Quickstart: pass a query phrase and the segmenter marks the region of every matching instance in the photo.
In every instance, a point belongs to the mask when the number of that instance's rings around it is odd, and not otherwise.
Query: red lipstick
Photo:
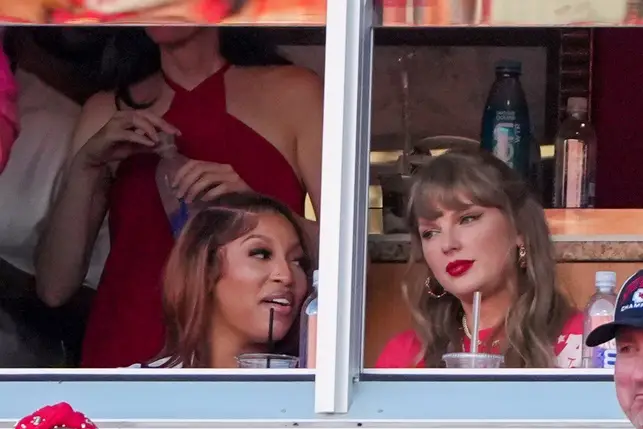
[[[459,277],[465,274],[473,266],[474,262],[473,260],[457,260],[449,263],[446,267],[446,271],[450,276],[455,277]]]

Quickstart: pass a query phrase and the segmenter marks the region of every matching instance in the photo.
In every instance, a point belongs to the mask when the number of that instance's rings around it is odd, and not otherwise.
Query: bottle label
[[[317,314],[311,314],[308,319],[308,326],[306,346],[306,368],[316,368],[316,359],[317,337]]]
[[[168,216],[171,227],[172,233],[175,239],[179,239],[178,238],[183,228],[187,222],[189,217],[189,212],[187,204],[181,199],[179,202],[179,209]]]
[[[590,364],[592,368],[614,368],[614,366],[616,355],[616,344],[615,340],[611,340],[611,341],[590,349],[591,362]],[[608,315],[604,316],[591,316],[591,331],[602,325],[613,321],[613,317]]]
[[[598,346],[593,348],[592,347],[591,366],[593,368],[604,368],[613,369],[615,364],[616,354],[615,348],[611,348],[603,346]]]
[[[574,139],[568,139],[564,141],[563,162],[563,177],[562,188],[563,196],[562,200],[567,208],[574,208],[585,207],[587,203],[587,191],[585,190],[587,179],[587,151],[584,142]]]
[[[515,144],[520,140],[520,127],[518,124],[507,122],[500,122],[495,125],[494,132],[494,141],[493,154],[508,165],[513,168],[515,167]]]

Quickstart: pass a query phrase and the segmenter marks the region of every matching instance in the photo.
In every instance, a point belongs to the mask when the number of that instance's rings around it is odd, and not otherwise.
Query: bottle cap
[[[319,278],[319,270],[314,270],[313,275],[313,286],[316,288],[318,286]]]
[[[612,287],[616,286],[617,279],[616,277],[616,273],[612,271],[598,271],[595,275],[595,283],[597,287]]]
[[[587,98],[583,97],[569,97],[567,103],[567,111],[571,113],[577,112],[584,113],[588,112],[588,102]]]
[[[503,72],[514,73],[521,74],[522,64],[520,61],[510,60],[501,60],[496,63],[495,68],[496,72]]]

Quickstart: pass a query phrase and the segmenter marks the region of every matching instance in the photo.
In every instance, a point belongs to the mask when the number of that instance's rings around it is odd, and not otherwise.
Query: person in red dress
[[[163,208],[155,180],[155,170],[160,158],[155,152],[162,132],[174,135],[179,152],[191,160],[175,175],[177,196],[189,202],[197,195],[206,193],[205,200],[211,200],[226,192],[250,190],[275,198],[303,218],[306,192],[310,195],[315,212],[319,213],[321,169],[322,85],[319,78],[308,70],[290,65],[282,58],[226,30],[206,27],[177,27],[159,26],[146,29],[143,49],[131,32],[113,44],[120,57],[114,75],[116,93],[98,93],[87,102],[77,126],[66,179],[41,240],[37,260],[38,289],[43,300],[53,307],[62,304],[73,294],[73,288],[86,270],[87,254],[108,211],[111,247],[90,315],[85,337],[81,365],[85,367],[122,367],[148,360],[159,353],[165,338],[161,291],[161,272],[174,243],[171,229]],[[312,242],[316,241],[317,225],[302,218],[302,224]]]
[[[415,276],[403,284],[403,292],[416,326],[415,330],[399,334],[386,345],[376,364],[377,368],[443,367],[442,355],[451,352],[470,352],[471,346],[473,292],[480,291],[482,295],[480,316],[479,351],[504,355],[506,367],[573,367],[581,365],[582,314],[574,310],[556,284],[554,254],[543,209],[516,172],[492,155],[478,150],[450,152],[432,159],[415,173],[409,201],[408,224],[412,239],[411,261],[419,261]]]

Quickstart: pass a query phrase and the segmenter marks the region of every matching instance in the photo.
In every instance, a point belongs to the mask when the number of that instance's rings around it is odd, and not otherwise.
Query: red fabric
[[[109,196],[111,248],[97,292],[89,319],[83,347],[82,367],[122,367],[141,362],[147,362],[159,353],[164,343],[164,324],[162,308],[161,283],[162,270],[174,242],[155,182],[155,170],[159,160],[157,155],[141,154],[129,158],[121,163]],[[300,215],[304,213],[305,192],[297,176],[286,159],[275,147],[246,125],[227,113],[223,75],[225,67],[190,92],[169,81],[169,85],[176,91],[171,107],[164,117],[182,132],[182,137],[175,140],[181,154],[191,158],[232,165],[235,170],[253,190],[277,199]]]
[[[18,90],[16,82],[8,60],[1,45],[0,47],[0,174],[4,169],[8,162],[12,148],[17,136],[19,129],[19,125],[17,107],[17,100]]]
[[[601,208],[643,208],[643,192],[640,163],[643,158],[643,145],[640,140],[643,130],[643,99],[638,91],[643,81],[643,31],[639,28],[595,29],[595,37],[593,69],[593,121],[596,127],[598,152],[596,194],[597,192],[597,206]]]
[[[414,331],[410,330],[402,333],[396,336],[388,342],[376,363],[376,368],[424,368],[426,363],[422,360],[415,364],[421,351],[421,344]],[[576,313],[566,324],[554,347],[554,351],[557,357],[564,351],[568,345],[572,345],[572,338],[582,337],[583,327],[583,317],[582,313]],[[492,333],[492,329],[480,330],[480,341],[484,342]],[[465,336],[463,343],[465,352],[470,351],[471,341]],[[569,366],[577,366],[581,362],[569,362]],[[494,353],[499,353],[499,349],[493,348],[488,352]],[[480,347],[479,352],[487,352],[484,347]]]
[[[55,405],[43,407],[34,413],[25,417],[18,422],[15,427],[17,429],[51,429],[63,427],[69,429],[97,429],[96,425],[82,413],[73,410],[68,403],[63,402]]]

